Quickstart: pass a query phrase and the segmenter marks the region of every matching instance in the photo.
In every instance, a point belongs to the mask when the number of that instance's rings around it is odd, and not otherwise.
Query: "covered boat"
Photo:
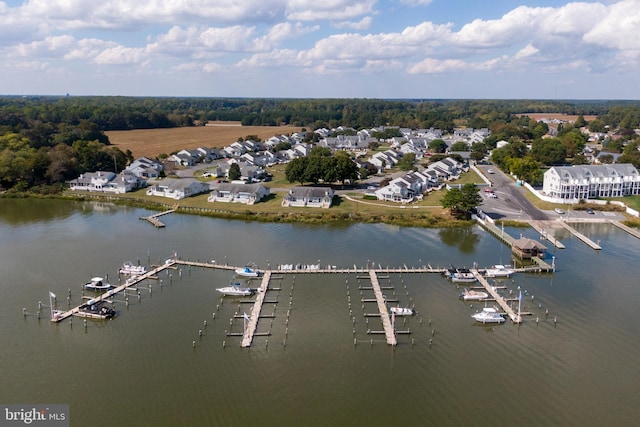
[[[460,296],[461,299],[466,300],[481,300],[489,298],[489,294],[487,292],[472,290],[465,289],[465,290]]]
[[[502,323],[506,321],[502,314],[498,313],[496,309],[489,307],[485,307],[482,311],[472,315],[471,317],[475,319],[477,322],[484,323]]]
[[[477,280],[473,273],[472,273],[468,270],[461,270],[459,269],[452,273],[451,274],[450,278],[452,282],[457,283],[472,283],[476,281]]]
[[[256,277],[260,276],[260,272],[255,268],[255,266],[248,265],[242,268],[235,269],[235,273],[240,276],[249,277]]]
[[[515,271],[511,266],[507,266],[498,264],[486,269],[484,275],[487,277],[493,277],[491,278],[500,277],[510,277]]]
[[[252,295],[255,291],[255,289],[248,287],[243,287],[240,282],[231,282],[228,286],[220,288],[216,288],[216,291],[222,293],[223,295],[234,296],[248,296]]]
[[[85,290],[98,291],[106,291],[112,289],[114,286],[106,282],[104,278],[100,277],[94,277],[83,286]]]

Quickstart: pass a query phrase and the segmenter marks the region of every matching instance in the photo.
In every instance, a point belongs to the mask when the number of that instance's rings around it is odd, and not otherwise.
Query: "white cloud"
[[[462,60],[456,59],[449,59],[443,60],[432,58],[427,58],[422,61],[411,66],[407,71],[411,74],[433,74],[464,70],[469,68],[469,64]]]
[[[97,55],[96,55],[93,61],[97,64],[106,65],[140,64],[146,62],[146,55],[144,49],[138,48],[129,48],[122,46],[116,46],[105,49]]]
[[[304,21],[333,20],[349,20],[371,14],[374,10],[376,0],[289,0],[287,7],[287,18],[291,20]]]
[[[424,6],[428,5],[433,1],[431,0],[399,0],[400,3],[409,6],[413,7],[420,6]]]
[[[522,59],[530,57],[534,55],[539,52],[539,49],[535,47],[531,44],[529,44],[523,48],[516,53],[515,58],[518,59]]]
[[[366,16],[359,21],[353,22],[355,21],[343,21],[334,23],[333,26],[337,28],[343,28],[357,30],[364,30],[369,29],[373,21],[371,16]]]

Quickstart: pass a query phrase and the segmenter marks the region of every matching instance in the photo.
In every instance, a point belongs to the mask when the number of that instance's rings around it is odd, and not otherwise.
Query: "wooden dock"
[[[125,283],[97,296],[89,301],[92,303],[97,303],[105,301],[117,294],[137,285],[138,284],[143,281],[151,278],[167,268],[169,268],[175,264],[175,260],[169,260],[164,264],[159,266],[141,275],[129,279]],[[81,311],[82,307],[86,306],[90,302],[88,301],[67,311],[61,313],[57,313],[51,320],[53,322],[59,322],[72,316],[85,317],[92,317]]]
[[[627,226],[619,221],[611,220],[609,220],[610,223],[637,238],[640,238],[640,232],[636,229]]]
[[[267,292],[268,286],[271,276],[271,271],[266,271],[263,276],[260,288],[258,290],[253,308],[245,329],[241,346],[244,347],[250,347],[256,330],[262,307]]]
[[[540,234],[540,236],[544,239],[548,241],[552,244],[559,249],[565,249],[565,246],[552,235],[549,234],[548,229],[554,228],[556,221],[547,221],[533,220],[528,223]]]
[[[387,344],[393,346],[397,345],[397,341],[395,333],[393,329],[387,308],[382,291],[379,284],[376,272],[374,270],[370,270],[369,273],[373,289],[376,299],[382,322],[384,328],[384,332],[386,337]]]
[[[150,216],[146,216],[140,217],[140,220],[144,220],[149,222],[157,228],[161,228],[165,227],[165,224],[156,218],[175,212],[178,209],[179,205],[177,204],[170,209]]]
[[[559,222],[563,227],[569,231],[580,240],[582,241],[593,249],[596,250],[600,250],[602,249],[600,245],[593,241],[583,234],[579,232],[572,227],[564,221],[559,221]]]
[[[522,321],[521,315],[514,312],[512,308],[509,305],[506,299],[501,296],[478,271],[477,269],[471,269],[470,271],[472,272],[478,281],[492,297],[495,301],[504,311],[510,318],[514,323],[521,323]]]

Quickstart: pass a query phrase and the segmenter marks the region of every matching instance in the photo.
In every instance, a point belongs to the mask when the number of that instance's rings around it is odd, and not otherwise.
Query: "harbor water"
[[[510,250],[479,226],[457,229],[425,229],[366,224],[304,225],[231,221],[174,213],[161,218],[167,227],[160,230],[138,219],[150,211],[111,204],[49,200],[1,200],[0,215],[0,404],[69,404],[72,426],[342,426],[414,425],[469,426],[493,425],[632,426],[640,421],[638,355],[640,351],[640,289],[638,281],[639,240],[608,224],[586,224],[575,227],[603,246],[596,252],[563,229],[556,233],[567,249],[549,248],[547,262],[557,264],[556,274],[521,273],[496,282],[502,293],[516,299],[522,293],[522,311],[529,313],[521,324],[479,325],[470,317],[485,304],[459,300],[462,289],[438,274],[410,273],[415,267],[481,267],[512,263]],[[252,310],[243,298],[221,297],[214,288],[226,286],[234,278],[229,271],[200,268],[168,270],[130,294],[128,305],[123,294],[112,301],[119,315],[110,321],[84,321],[78,317],[58,323],[49,322],[49,291],[55,293],[59,309],[81,303],[83,283],[98,275],[115,284],[122,283],[117,270],[126,261],[148,265],[161,263],[175,254],[182,259],[242,266],[249,262],[271,270],[282,264],[352,267],[402,267],[409,271],[378,276],[390,305],[415,306],[416,316],[395,318],[399,345],[390,348],[384,339],[380,318],[365,316],[375,312],[368,276],[355,274],[274,274],[252,346],[241,349],[242,315]],[[504,229],[513,236],[538,237],[532,229]],[[43,305],[38,319],[38,301]]]

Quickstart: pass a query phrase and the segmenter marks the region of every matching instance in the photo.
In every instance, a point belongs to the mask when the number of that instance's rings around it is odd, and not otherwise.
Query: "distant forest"
[[[310,128],[346,126],[358,129],[380,126],[395,126],[411,128],[438,128],[449,132],[459,126],[490,129],[494,137],[529,139],[540,138],[534,123],[517,118],[519,113],[562,113],[576,115],[598,115],[598,125],[627,132],[640,126],[640,101],[472,100],[418,100],[344,99],[260,99],[226,98],[102,97],[0,96],[0,190],[59,191],[63,183],[86,171],[122,169],[131,160],[131,154],[110,145],[104,131],[192,126],[214,120],[239,121],[244,125],[265,126],[291,125]]]

